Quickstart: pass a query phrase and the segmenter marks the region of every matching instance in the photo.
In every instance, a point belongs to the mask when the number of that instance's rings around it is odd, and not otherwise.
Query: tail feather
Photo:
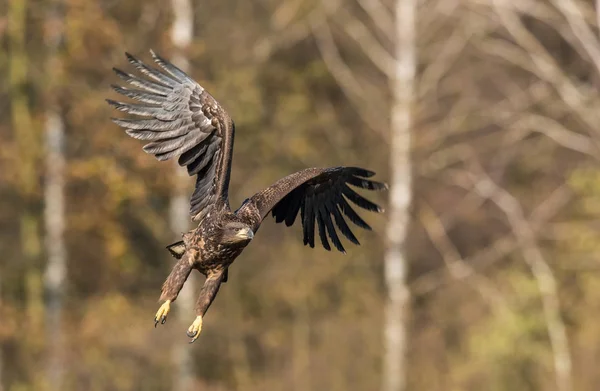
[[[172,244],[166,247],[174,258],[178,259],[181,259],[186,249],[183,241],[179,241]]]

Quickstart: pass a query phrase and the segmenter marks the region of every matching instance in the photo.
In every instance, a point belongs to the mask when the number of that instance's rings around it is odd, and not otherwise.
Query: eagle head
[[[250,227],[243,223],[239,222],[228,222],[224,227],[222,234],[222,240],[224,243],[235,244],[240,244],[247,243],[254,238],[254,233]]]

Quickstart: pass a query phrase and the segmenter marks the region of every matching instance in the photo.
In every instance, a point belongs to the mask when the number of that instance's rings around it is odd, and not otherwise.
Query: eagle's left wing
[[[370,190],[378,190],[387,189],[387,184],[366,179],[374,175],[374,172],[355,167],[336,167],[332,168],[310,168],[295,173],[281,179],[269,187],[256,194],[246,201],[238,210],[236,214],[245,220],[256,231],[265,217],[271,212],[277,223],[284,222],[291,227],[300,211],[303,228],[304,243],[314,247],[315,229],[315,220],[323,247],[327,250],[331,249],[327,235],[339,251],[346,252],[336,231],[336,227],[347,239],[356,244],[360,244],[346,222],[344,215],[351,221],[362,228],[370,230],[370,226],[356,213],[348,201],[360,207],[371,211],[382,212],[382,208],[356,193],[349,185]]]

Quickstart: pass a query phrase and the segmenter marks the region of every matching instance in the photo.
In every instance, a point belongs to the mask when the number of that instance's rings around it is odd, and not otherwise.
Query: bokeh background
[[[600,5],[590,0],[131,0],[6,0],[0,8],[0,391],[52,390],[384,390],[592,391],[600,389],[600,278],[599,272],[600,206]],[[194,316],[190,306],[203,280],[197,272],[176,304],[168,323],[154,330],[153,319],[162,282],[175,262],[164,248],[187,228],[187,201],[194,181],[181,176],[174,164],[157,162],[113,123],[105,98],[118,98],[109,85],[118,81],[111,67],[132,71],[124,56],[125,50],[150,62],[150,48],[184,68],[228,109],[237,125],[231,187],[232,206],[279,178],[303,167],[345,165],[367,166],[392,185],[390,192],[368,195],[388,209],[384,215],[362,213],[374,231],[356,231],[361,247],[349,245],[347,255],[302,247],[301,227],[285,228],[268,219],[253,242],[231,268],[229,277],[206,316],[200,340],[189,346],[185,331]]]

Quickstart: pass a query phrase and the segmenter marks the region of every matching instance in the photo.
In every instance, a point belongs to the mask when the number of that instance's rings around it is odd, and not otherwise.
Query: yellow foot
[[[167,316],[170,310],[170,308],[171,300],[166,300],[161,306],[157,312],[154,319],[155,321],[155,327],[157,326],[159,322],[162,324],[166,323]]]
[[[187,336],[191,338],[193,339],[189,342],[192,343],[199,337],[202,327],[202,316],[197,316],[192,325],[188,328],[187,332]]]

